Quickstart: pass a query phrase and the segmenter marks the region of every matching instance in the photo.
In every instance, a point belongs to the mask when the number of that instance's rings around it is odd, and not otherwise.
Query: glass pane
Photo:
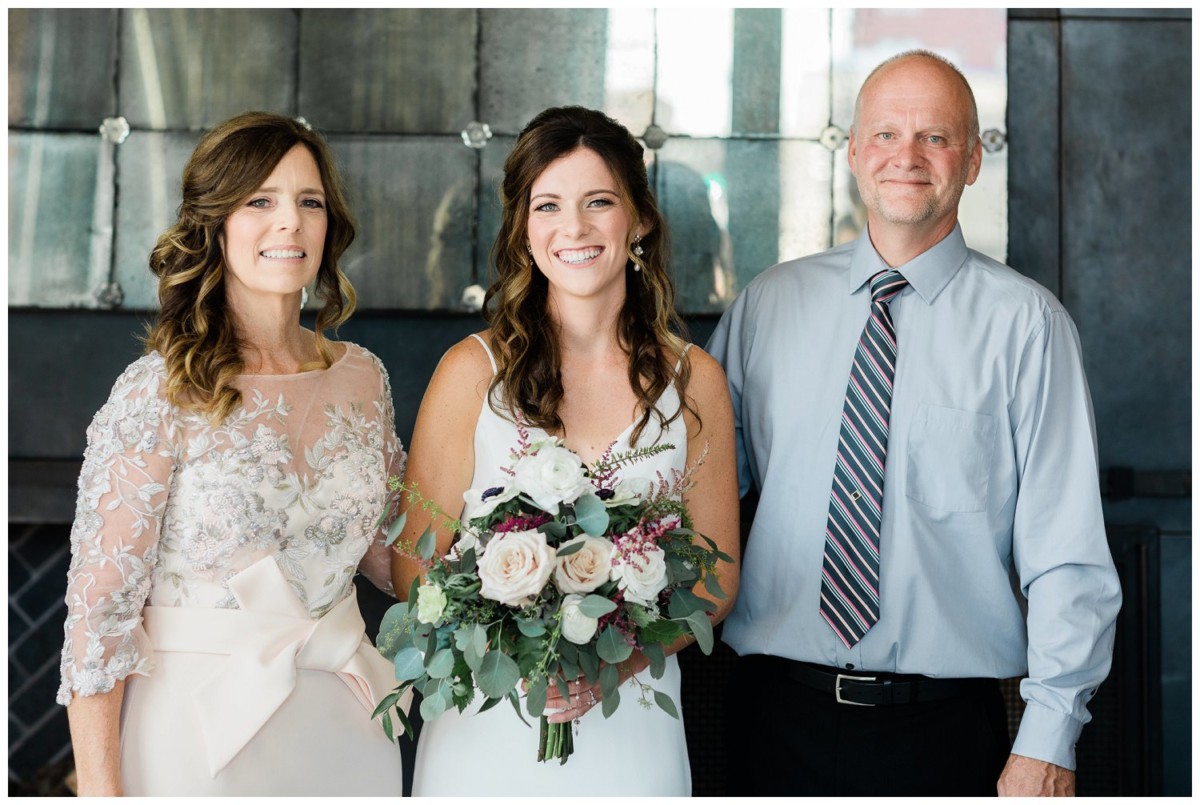
[[[831,12],[827,9],[794,8],[783,10],[782,19],[781,112],[780,131],[784,136],[811,139],[816,139],[831,120],[830,95]]]
[[[50,9],[15,9],[8,12],[8,79],[9,125],[45,128],[77,128],[96,130],[105,117],[113,115],[116,106],[114,89],[116,10]]]
[[[457,133],[475,117],[474,101],[476,66],[476,12],[472,9],[313,10],[301,11],[300,114],[324,131],[357,132]]]
[[[486,290],[495,279],[495,275],[490,266],[490,252],[499,230],[502,214],[499,194],[504,162],[515,143],[515,137],[495,137],[481,153],[481,174],[478,197],[478,221],[476,261],[476,281]]]
[[[66,307],[98,307],[95,292],[107,283],[111,249],[113,192],[111,147],[97,135],[9,132],[8,148],[9,171],[8,198],[8,299],[11,306]]]
[[[829,153],[823,146],[803,142],[691,140],[671,139],[658,153],[656,169],[659,200],[670,229],[677,286],[677,308],[686,313],[723,310],[742,287],[761,271],[780,261],[827,248],[830,214]]]
[[[657,11],[658,71],[656,122],[670,133],[697,136],[719,136],[732,132],[731,81],[733,63],[732,8],[664,8]]]
[[[872,69],[889,56],[911,49],[929,49],[949,59],[964,73],[976,98],[982,132],[992,128],[1004,132],[1007,103],[1007,12],[1004,8],[990,9],[853,9],[833,11],[833,94],[834,123],[849,132],[857,91]],[[1005,261],[1007,249],[1007,178],[1006,157],[1003,151],[996,154],[985,153],[980,179],[964,192],[958,216],[968,245],[996,259]],[[836,169],[847,174],[837,180],[839,191],[836,203],[841,220],[857,220],[861,226],[866,216],[854,208],[861,205],[842,147]],[[965,30],[972,31],[969,38],[960,33]]]
[[[297,16],[292,10],[129,9],[122,12],[119,82],[122,112],[135,128],[170,129],[198,129],[210,127],[236,114],[254,109],[295,115]]]
[[[649,11],[591,9],[487,10],[480,11],[480,119],[490,125],[494,133],[516,134],[537,113],[548,107],[575,104],[603,110],[617,118],[638,135],[649,122],[653,66],[652,17]],[[531,45],[531,32],[536,32],[536,45]]]
[[[350,191],[352,209],[359,224],[358,236],[343,259],[343,267],[357,290],[359,309],[458,309],[463,289],[472,283],[471,244],[476,152],[464,146],[460,138],[373,138],[333,136],[329,139]]]
[[[654,106],[654,13],[650,8],[608,8],[608,40],[604,80],[605,90],[603,110],[624,125],[636,136],[640,136],[650,124]]]
[[[157,280],[149,271],[148,258],[160,234],[175,222],[181,199],[181,179],[183,170],[199,138],[199,134],[183,133],[135,132],[118,149],[117,162],[121,191],[117,216],[116,265],[115,278],[125,294],[124,308],[152,311],[158,307]]]

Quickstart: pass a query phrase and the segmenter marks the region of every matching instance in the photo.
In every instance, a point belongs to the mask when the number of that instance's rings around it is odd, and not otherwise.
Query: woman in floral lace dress
[[[389,475],[401,473],[405,456],[394,432],[390,387],[379,359],[359,346],[328,341],[322,333],[350,316],[355,294],[337,264],[355,233],[328,148],[320,137],[290,118],[251,112],[222,123],[203,137],[185,168],[178,221],[160,237],[149,262],[159,281],[160,318],[147,337],[147,354],[124,371],[89,429],[73,533],[59,702],[67,704],[81,795],[400,794],[401,755],[369,713],[394,684],[391,668],[365,639],[352,581],[357,570],[389,593],[389,552],[376,533]],[[298,323],[305,286],[312,284],[324,301],[314,333]]]

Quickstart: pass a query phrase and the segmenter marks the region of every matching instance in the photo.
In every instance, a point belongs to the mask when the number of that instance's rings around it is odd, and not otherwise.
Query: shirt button
[[[847,663],[845,667],[849,670],[853,670],[855,666],[851,663]]]

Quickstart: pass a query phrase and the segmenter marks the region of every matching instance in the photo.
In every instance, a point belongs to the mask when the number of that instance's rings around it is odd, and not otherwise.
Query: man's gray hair
[[[852,132],[857,129],[862,102],[863,90],[881,70],[895,63],[917,57],[929,59],[949,68],[959,80],[966,91],[969,100],[970,114],[969,125],[972,148],[980,136],[978,110],[973,91],[965,76],[959,68],[946,58],[941,55],[925,49],[912,49],[895,55],[887,59],[875,67],[864,81],[856,97],[853,122],[851,128]]]

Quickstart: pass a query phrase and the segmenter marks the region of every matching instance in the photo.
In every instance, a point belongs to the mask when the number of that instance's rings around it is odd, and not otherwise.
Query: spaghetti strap
[[[471,334],[470,338],[473,338],[479,342],[485,351],[490,362],[493,374],[494,375],[498,370],[497,364],[491,351],[485,340],[478,334]]]
[[[689,342],[684,345],[680,358],[675,367],[675,373],[677,376],[682,367],[683,358],[691,348],[692,344],[693,343]]]

